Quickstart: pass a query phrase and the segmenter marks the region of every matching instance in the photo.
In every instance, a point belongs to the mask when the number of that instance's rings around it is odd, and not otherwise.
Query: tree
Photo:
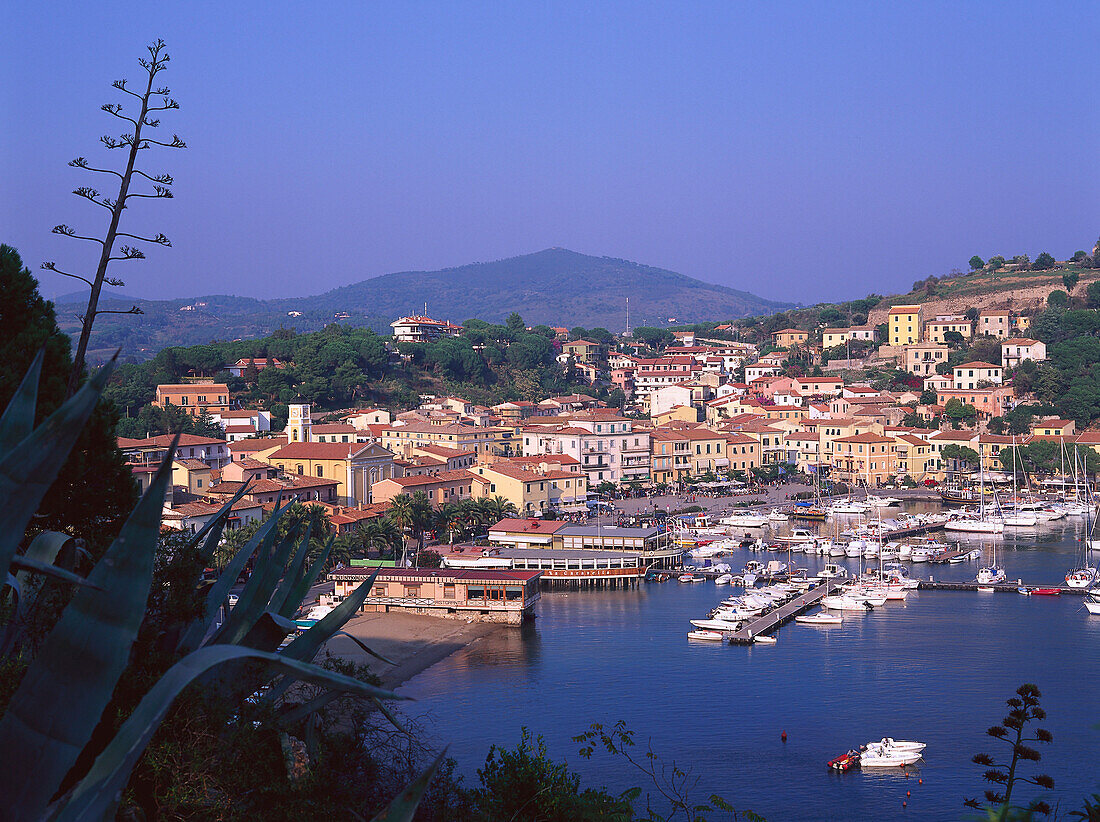
[[[978,309],[974,307],[969,307],[965,312],[965,317],[972,322],[976,322],[979,317],[979,313]]]
[[[508,317],[506,321],[507,328],[514,333],[518,334],[526,331],[526,325],[521,315],[516,312],[512,312]]]
[[[954,348],[960,347],[965,343],[965,339],[961,333],[957,331],[948,331],[943,334],[944,343]]]
[[[1052,255],[1046,252],[1042,252],[1037,257],[1032,267],[1035,270],[1048,270],[1054,267],[1056,261]]]
[[[130,124],[131,131],[116,138],[106,135],[100,139],[107,149],[127,148],[128,157],[123,171],[94,167],[82,156],[72,160],[68,165],[92,172],[113,175],[119,179],[118,193],[114,199],[101,195],[95,188],[80,186],[73,193],[109,211],[111,216],[104,239],[79,235],[66,224],[53,227],[53,233],[100,244],[101,251],[96,272],[91,278],[63,271],[51,260],[42,264],[43,268],[86,283],[90,288],[88,305],[81,319],[81,332],[68,381],[67,394],[73,395],[84,372],[85,355],[94,321],[99,314],[143,313],[135,306],[126,311],[102,311],[97,309],[103,285],[123,286],[122,280],[108,276],[109,264],[114,261],[144,259],[145,253],[137,246],[121,245],[117,256],[113,256],[115,240],[119,237],[170,247],[170,241],[162,234],[146,237],[119,231],[119,222],[128,200],[140,198],[172,198],[173,177],[168,174],[151,175],[135,167],[139,151],[155,146],[182,149],[187,145],[175,134],[169,143],[142,136],[144,130],[159,127],[160,121],[154,113],[180,108],[167,87],[154,87],[154,80],[161,71],[165,70],[170,59],[163,41],[158,39],[148,47],[149,59],[139,58],[139,63],[146,72],[146,89],[141,93],[126,88],[126,80],[116,80],[112,87],[139,100],[140,111],[135,119],[124,114],[122,104],[106,104],[101,107],[104,112]],[[152,183],[153,193],[129,193],[134,173]],[[152,105],[154,96],[162,99],[162,105]]]
[[[1078,271],[1068,271],[1062,274],[1062,282],[1067,292],[1071,293],[1079,281],[1080,275]]]
[[[1089,308],[1094,309],[1100,308],[1100,280],[1096,280],[1088,285],[1086,289],[1086,303]]]
[[[1069,302],[1069,296],[1065,291],[1059,290],[1053,290],[1048,294],[1047,303],[1051,308],[1064,308],[1068,306]]]
[[[131,471],[118,447],[114,429],[118,418],[110,402],[100,401],[57,478],[45,496],[33,522],[31,534],[44,530],[64,530],[86,541],[93,556],[98,558],[114,538],[138,498]],[[45,350],[36,411],[37,424],[62,405],[66,397],[66,383],[71,367],[69,339],[58,330],[53,305],[39,296],[37,283],[14,248],[0,244],[0,364],[0,408],[6,406],[40,348]]]
[[[963,466],[979,464],[980,459],[979,455],[974,449],[954,443],[942,447],[941,454],[944,460],[952,460],[959,463]]]
[[[969,263],[971,270],[976,271],[980,269],[984,268],[985,264],[981,257],[977,255],[975,255],[970,258]]]
[[[1025,254],[1014,255],[1011,262],[1021,269],[1025,269],[1031,267],[1031,261],[1029,255]]]
[[[1072,261],[1080,264],[1085,262],[1089,259],[1089,255],[1083,250],[1075,251],[1071,258]]]
[[[999,788],[985,791],[985,797],[993,806],[998,806],[1003,819],[1011,807],[1012,795],[1017,784],[1026,783],[1052,791],[1055,783],[1050,776],[1042,774],[1027,778],[1019,773],[1018,769],[1023,762],[1040,762],[1041,754],[1030,745],[1035,742],[1046,744],[1053,742],[1052,734],[1048,730],[1036,727],[1032,736],[1025,736],[1026,727],[1032,722],[1046,719],[1046,713],[1040,706],[1041,692],[1034,684],[1025,684],[1016,689],[1016,696],[1005,701],[1010,710],[999,725],[992,726],[987,731],[987,735],[1010,745],[1012,753],[1009,765],[998,765],[991,755],[983,753],[976,754],[972,759],[974,763],[988,768],[982,777]],[[1035,800],[1027,805],[1027,810],[1049,815],[1051,808],[1045,801]],[[979,808],[977,800],[969,799],[965,804],[970,807]]]
[[[927,389],[922,391],[920,398],[920,404],[925,405],[935,405],[938,401],[938,396],[934,390]]]
[[[1000,255],[995,255],[989,259],[988,264],[991,270],[996,270],[1005,266],[1006,261],[1004,257]]]

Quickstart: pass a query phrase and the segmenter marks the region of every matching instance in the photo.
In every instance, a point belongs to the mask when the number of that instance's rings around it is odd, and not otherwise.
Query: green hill
[[[335,320],[388,333],[390,322],[403,315],[423,313],[426,303],[429,316],[459,322],[475,317],[492,322],[502,322],[511,312],[519,312],[529,324],[596,327],[623,330],[628,297],[632,325],[733,319],[783,310],[791,305],[762,299],[750,293],[698,280],[681,274],[624,260],[591,256],[556,248],[523,256],[441,270],[391,273],[313,296],[267,300],[218,295],[182,300],[153,301],[112,299],[102,306],[117,309],[137,305],[144,315],[105,315],[97,320],[91,348],[101,356],[120,347],[125,355],[146,358],[164,347],[262,336],[284,325],[302,331],[316,330]],[[65,332],[74,333],[76,324],[71,319]],[[58,316],[69,316],[74,312],[63,310]]]

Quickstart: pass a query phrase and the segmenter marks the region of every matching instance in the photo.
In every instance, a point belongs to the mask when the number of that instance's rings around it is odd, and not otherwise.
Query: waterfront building
[[[434,508],[446,502],[454,502],[486,495],[482,491],[482,486],[488,486],[488,481],[467,470],[458,470],[410,476],[392,476],[376,481],[370,485],[370,497],[367,501],[376,503],[389,501],[401,494],[425,493]]]
[[[617,482],[648,479],[650,464],[650,432],[634,428],[633,420],[619,416],[617,411],[610,409],[593,409],[568,416],[566,426],[559,423],[544,424],[535,422],[522,427],[522,446],[524,455],[566,455],[577,459],[583,471],[587,474],[589,487],[604,481]]]
[[[881,485],[898,474],[897,455],[893,448],[894,442],[893,438],[874,433],[865,433],[834,440],[832,458],[833,478],[853,484],[873,486]]]
[[[379,570],[361,611],[372,613],[398,611],[454,619],[519,624],[533,618],[535,607],[540,597],[539,571],[515,570],[492,570],[383,568]],[[345,598],[374,573],[375,568],[339,566],[328,575],[334,583],[334,594],[337,600]]]

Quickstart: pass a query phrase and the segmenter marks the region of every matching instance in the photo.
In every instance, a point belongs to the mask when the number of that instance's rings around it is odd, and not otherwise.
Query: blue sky
[[[97,137],[117,129],[100,104],[125,100],[109,86],[115,78],[139,79],[137,59],[155,36],[166,40],[173,59],[163,78],[183,107],[166,115],[161,131],[178,132],[191,146],[184,152],[148,152],[144,167],[176,176],[174,201],[136,204],[124,217],[126,227],[168,234],[175,247],[117,267],[130,293],[150,297],[232,293],[263,297],[313,293],[391,271],[439,268],[562,246],[586,253],[627,258],[775,298],[807,302],[905,290],[918,278],[964,266],[971,255],[1051,252],[1060,259],[1093,244],[1100,233],[1100,115],[1096,45],[1100,3],[473,3],[188,3],[164,8],[106,0],[98,4],[22,3],[7,15],[0,59],[0,240],[16,246],[33,269],[45,258],[79,271],[95,265],[90,246],[51,236],[53,224],[101,232],[100,211],[67,193],[91,177],[65,166],[76,155],[107,162]],[[43,289],[52,295],[73,290],[67,281],[43,271]]]

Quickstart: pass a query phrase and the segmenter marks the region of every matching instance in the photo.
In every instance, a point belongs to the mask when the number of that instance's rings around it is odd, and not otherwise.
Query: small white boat
[[[860,754],[860,768],[903,767],[916,763],[923,756],[920,751],[901,750],[881,745],[872,745]]]
[[[920,563],[930,561],[934,553],[934,549],[924,546],[911,546],[910,561],[914,563]]]
[[[722,620],[710,619],[689,620],[692,626],[702,630],[722,632],[731,632],[739,630],[740,623]]]
[[[734,527],[746,527],[751,528],[762,527],[769,521],[769,517],[765,514],[748,511],[737,511],[719,520],[719,524],[723,526]]]
[[[731,584],[733,579],[732,574],[725,573],[717,577],[715,581],[717,585],[726,585]]]
[[[826,563],[818,575],[821,579],[845,579],[848,575],[847,569],[833,563]]]
[[[1100,615],[1100,594],[1094,593],[1086,597],[1084,605],[1089,614],[1094,615]]]
[[[1004,570],[995,564],[988,567],[980,569],[976,576],[976,580],[980,586],[990,586],[1006,582],[1006,575]]]
[[[833,558],[846,556],[846,546],[839,543],[833,543],[830,547],[828,554],[829,557]]]
[[[788,520],[788,515],[784,512],[777,509],[772,509],[767,516],[769,523],[786,523]]]
[[[888,496],[884,497],[868,496],[867,501],[867,505],[878,508],[887,507],[891,507],[899,505],[903,500]]]
[[[776,638],[766,635],[758,635],[753,637],[753,641],[755,644],[770,645],[778,644]]]
[[[722,633],[718,631],[700,629],[688,632],[687,637],[689,640],[710,641],[722,641],[724,637]]]
[[[981,593],[995,593],[995,588],[991,586],[985,585],[978,585],[977,591]]]
[[[845,548],[845,556],[852,558],[858,558],[862,556],[865,545],[864,540],[852,540]]]
[[[864,747],[866,749],[875,746],[881,746],[887,748],[892,748],[897,750],[922,751],[927,747],[925,743],[912,741],[898,740],[886,737],[876,741],[867,743]]]
[[[817,625],[833,625],[842,624],[843,620],[841,616],[830,614],[823,611],[812,615],[800,615],[795,617],[795,622],[800,624]]]
[[[1073,588],[1088,588],[1097,581],[1097,568],[1093,567],[1085,567],[1072,570],[1065,575],[1065,581],[1067,586]]]

